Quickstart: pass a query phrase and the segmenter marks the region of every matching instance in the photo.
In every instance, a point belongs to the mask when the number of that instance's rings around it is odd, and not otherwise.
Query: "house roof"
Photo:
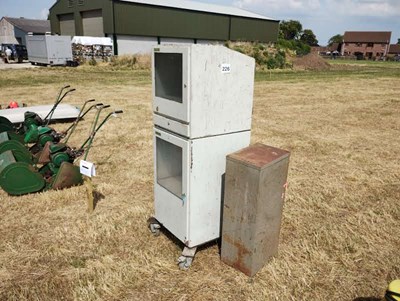
[[[334,43],[330,46],[329,47],[329,51],[333,52],[334,51],[339,51],[340,49],[341,44],[339,43]]]
[[[400,54],[400,44],[391,44],[389,48],[389,53],[392,54]]]
[[[391,32],[371,31],[346,31],[344,35],[344,42],[349,43],[349,42],[360,43],[366,42],[383,43],[390,43],[391,36]]]
[[[278,21],[271,18],[241,9],[236,7],[211,4],[185,0],[120,0],[124,2],[140,3],[138,4],[152,5],[182,9],[206,12],[219,14],[235,16],[268,20]]]
[[[51,31],[50,22],[51,21],[45,20],[28,19],[22,18],[18,18],[4,17],[7,21],[16,27],[25,32],[39,33],[43,33],[49,32]]]

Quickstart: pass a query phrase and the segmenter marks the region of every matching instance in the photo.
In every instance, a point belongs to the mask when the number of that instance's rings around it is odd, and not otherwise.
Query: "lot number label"
[[[221,72],[224,73],[230,73],[231,71],[231,65],[229,64],[221,64]]]

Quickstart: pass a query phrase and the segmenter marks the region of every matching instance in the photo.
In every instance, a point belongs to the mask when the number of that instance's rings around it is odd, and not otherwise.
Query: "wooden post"
[[[93,189],[93,185],[92,180],[90,177],[84,176],[84,181],[87,192],[87,211],[88,213],[92,213],[94,210],[95,206]]]

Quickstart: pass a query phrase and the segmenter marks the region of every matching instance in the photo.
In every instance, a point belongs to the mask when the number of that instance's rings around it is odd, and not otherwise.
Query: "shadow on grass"
[[[93,203],[94,207],[94,209],[95,209],[98,203],[106,197],[101,193],[95,190],[93,192],[94,205]]]

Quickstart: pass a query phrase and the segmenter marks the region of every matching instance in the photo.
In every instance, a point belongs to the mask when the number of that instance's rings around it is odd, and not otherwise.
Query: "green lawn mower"
[[[5,149],[1,153],[1,143],[0,146],[0,185],[4,191],[11,195],[21,195],[54,189],[62,189],[82,184],[83,180],[78,166],[74,165],[77,159],[84,154],[86,159],[96,134],[111,116],[115,116],[124,112],[120,110],[112,112],[107,115],[99,125],[98,124],[100,114],[103,109],[110,106],[96,106],[97,112],[94,119],[90,136],[85,141],[79,149],[74,149],[68,146],[64,143],[55,143],[47,140],[39,158],[32,155],[29,151],[18,146],[13,149]],[[44,164],[39,164],[38,161],[49,161]],[[15,142],[9,142],[7,145]]]
[[[71,87],[68,85],[61,88],[53,106],[44,119],[43,119],[37,114],[33,112],[28,112],[30,111],[24,113],[24,120],[21,124],[15,125],[9,120],[5,116],[0,116],[0,133],[6,131],[12,131],[17,134],[23,135],[27,132],[32,129],[32,126],[48,126],[52,119],[53,115],[55,111],[58,106],[67,95],[76,89],[69,89]],[[70,90],[65,91],[66,89]]]
[[[47,126],[38,126],[34,120],[37,120],[33,112],[28,112],[24,127],[29,129],[23,134],[18,134],[13,131],[8,131],[0,133],[0,154],[6,150],[18,150],[26,148],[30,144],[29,150],[36,159],[41,157],[40,153],[43,149],[47,142],[59,143],[63,138],[67,139],[63,142],[66,143],[80,121],[94,108],[98,106],[102,106],[102,104],[95,104],[91,106],[85,111],[84,110],[87,104],[96,100],[92,99],[86,101],[82,107],[82,109],[72,125],[64,131],[60,133],[53,129]],[[33,161],[36,163],[48,163],[45,161]]]

